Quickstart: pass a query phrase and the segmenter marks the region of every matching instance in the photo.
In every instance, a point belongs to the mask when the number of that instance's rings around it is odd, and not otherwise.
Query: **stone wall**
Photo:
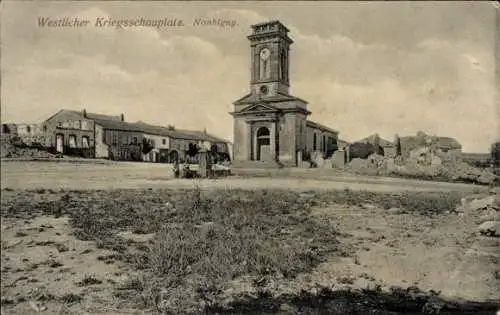
[[[249,152],[250,144],[250,129],[247,123],[244,118],[238,118],[240,117],[234,119],[234,124],[233,129],[234,127],[233,152],[234,160],[250,160],[250,150]]]

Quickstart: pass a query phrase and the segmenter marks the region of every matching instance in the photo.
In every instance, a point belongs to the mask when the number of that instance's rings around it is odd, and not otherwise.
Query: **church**
[[[306,119],[312,113],[307,109],[308,103],[304,100],[290,94],[290,47],[294,41],[288,36],[289,31],[279,20],[252,25],[252,33],[247,37],[250,43],[251,64],[250,87],[249,93],[233,103],[234,110],[231,114],[234,120],[233,151],[233,163],[257,167],[266,165],[285,166],[298,166],[314,152],[320,151],[327,157],[337,150],[338,131]]]

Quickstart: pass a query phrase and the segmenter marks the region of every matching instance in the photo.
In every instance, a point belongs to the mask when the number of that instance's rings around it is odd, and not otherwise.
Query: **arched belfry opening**
[[[271,76],[271,52],[269,48],[265,47],[260,50],[259,56],[260,60],[259,75],[260,79],[263,80],[269,79]]]
[[[256,156],[256,160],[263,161],[261,160],[266,160],[266,156],[269,155],[270,151],[270,130],[266,127],[261,127],[257,130],[256,137],[257,149]]]
[[[288,68],[287,60],[286,51],[284,48],[281,50],[280,59],[280,76],[281,80],[287,81],[287,66]]]

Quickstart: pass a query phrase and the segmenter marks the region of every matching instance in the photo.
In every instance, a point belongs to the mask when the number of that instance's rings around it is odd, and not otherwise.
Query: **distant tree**
[[[209,150],[213,153],[218,153],[218,148],[217,144],[212,144],[211,146],[211,150]]]
[[[374,138],[373,143],[375,153],[379,155],[383,155],[383,148],[381,148],[380,143],[380,137],[377,133]]]
[[[148,154],[153,148],[154,150],[154,145],[151,139],[145,138],[143,138],[142,145],[142,153],[144,154]]]
[[[189,143],[188,150],[186,152],[187,155],[191,157],[193,157],[197,155],[200,149],[198,145],[194,143]]]
[[[491,160],[494,167],[500,168],[500,141],[492,144],[491,151]]]
[[[395,135],[394,144],[396,148],[396,155],[399,156],[402,154],[401,149],[401,141],[399,135],[395,134],[397,135]]]

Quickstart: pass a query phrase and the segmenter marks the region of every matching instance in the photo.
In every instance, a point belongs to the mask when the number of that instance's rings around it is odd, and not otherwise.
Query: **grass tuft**
[[[160,190],[120,190],[80,192],[72,191],[56,192],[62,196],[60,200],[39,202],[34,205],[28,202],[37,192],[23,191],[7,204],[2,200],[1,212],[3,217],[37,213],[64,215],[70,216],[70,223],[77,237],[82,240],[95,241],[98,247],[114,251],[114,255],[98,258],[106,262],[121,260],[131,265],[141,274],[141,278],[117,294],[122,298],[139,303],[145,308],[154,308],[163,313],[178,313],[202,312],[204,307],[217,304],[228,281],[236,278],[249,276],[257,280],[256,287],[274,277],[294,278],[300,273],[310,272],[319,264],[333,255],[347,256],[352,254],[350,248],[341,248],[337,239],[339,235],[331,222],[324,218],[310,215],[312,208],[336,204],[343,204],[355,207],[370,204],[386,209],[395,208],[417,215],[432,216],[453,210],[460,201],[461,195],[457,193],[407,193],[387,194],[362,191],[342,190],[300,193],[283,190],[213,190],[203,191],[198,186],[194,189]],[[151,241],[142,243],[120,238],[117,233],[126,231],[141,234],[156,234]],[[98,284],[90,278],[81,285]],[[54,261],[53,268],[61,266]],[[365,211],[364,206],[358,211]]]

